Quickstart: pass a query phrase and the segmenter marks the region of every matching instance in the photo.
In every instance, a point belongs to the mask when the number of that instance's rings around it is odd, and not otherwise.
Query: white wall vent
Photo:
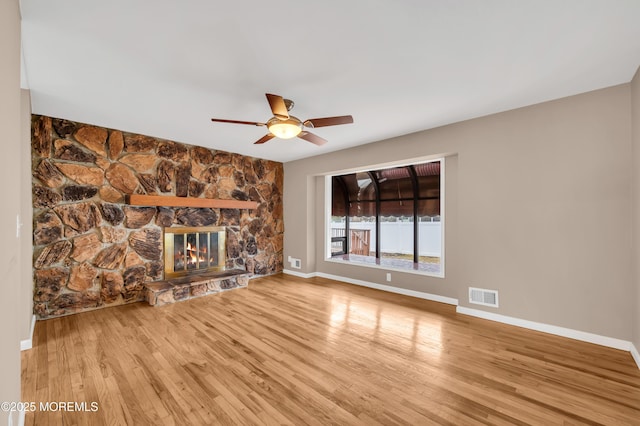
[[[494,290],[483,289],[470,287],[469,290],[469,302],[475,304],[494,307],[498,307],[498,291]]]
[[[290,263],[291,267],[297,269],[301,269],[301,259],[292,258],[291,256],[288,256],[288,262]]]

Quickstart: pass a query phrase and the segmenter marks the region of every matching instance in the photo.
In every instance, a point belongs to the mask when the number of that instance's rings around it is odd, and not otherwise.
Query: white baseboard
[[[290,275],[291,275],[302,278],[312,278],[318,275],[315,273],[310,273],[308,274],[300,272],[287,269],[285,269],[284,268],[283,273]]]
[[[36,321],[36,317],[34,314],[32,317],[30,328],[30,332],[29,339],[23,340],[20,343],[20,349],[21,351],[31,349],[32,347],[32,343],[33,335]]]
[[[633,343],[631,343],[631,345],[630,352],[636,363],[639,369],[640,369],[640,353]]]
[[[25,424],[26,416],[26,412],[24,411],[9,411],[7,417],[7,426],[24,426]]]
[[[631,351],[632,343],[628,341],[562,327],[521,319],[485,311],[459,306],[455,309],[459,313],[489,320],[543,332],[599,345],[627,351]]]

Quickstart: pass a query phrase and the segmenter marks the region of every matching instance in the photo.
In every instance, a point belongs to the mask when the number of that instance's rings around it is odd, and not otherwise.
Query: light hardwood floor
[[[38,411],[26,414],[27,425],[203,425],[226,424],[360,425],[585,424],[640,424],[640,372],[629,353],[457,314],[455,307],[317,278],[305,279],[277,275],[250,281],[250,287],[156,308],[140,303],[37,322],[33,349],[22,353],[22,401],[44,402],[59,401],[98,403],[98,412]]]

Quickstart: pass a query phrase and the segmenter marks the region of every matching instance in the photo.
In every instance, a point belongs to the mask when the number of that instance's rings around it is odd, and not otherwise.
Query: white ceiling
[[[302,0],[242,1],[187,0],[21,0],[25,81],[31,90],[33,112],[283,162],[308,157],[459,121],[631,81],[640,63],[640,0],[330,0],[311,2]],[[264,95],[268,91],[296,101],[292,113],[301,119],[352,114],[354,124],[312,130],[330,142],[320,147],[299,139],[275,139],[263,145],[252,144],[267,132],[265,127],[212,123],[210,117],[264,122],[272,116]]]

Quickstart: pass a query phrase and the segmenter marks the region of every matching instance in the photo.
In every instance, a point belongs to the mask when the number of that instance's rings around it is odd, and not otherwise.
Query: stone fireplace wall
[[[162,250],[162,226],[227,226],[227,268],[242,268],[255,275],[266,275],[283,271],[283,167],[281,163],[78,123],[67,120],[33,115],[32,120],[32,148],[34,240],[34,312],[40,319],[143,300],[143,283],[163,279]],[[195,208],[146,207],[129,206],[125,202],[125,194],[141,194],[257,201],[258,207],[254,210]]]

